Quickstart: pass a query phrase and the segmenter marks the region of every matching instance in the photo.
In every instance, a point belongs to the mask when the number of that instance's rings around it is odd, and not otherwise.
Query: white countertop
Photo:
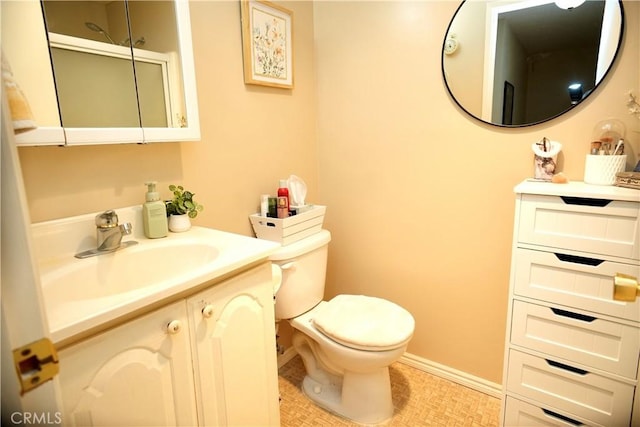
[[[572,197],[595,198],[626,201],[640,202],[640,190],[620,187],[615,186],[593,185],[582,182],[554,183],[531,179],[533,180],[526,180],[518,184],[514,189],[514,193],[520,193]]]
[[[139,244],[113,253],[85,259],[74,258],[74,253],[95,246],[95,237],[83,235],[78,230],[85,223],[92,223],[94,214],[79,216],[79,222],[70,219],[58,220],[32,225],[32,233],[37,256],[45,307],[52,341],[56,344],[70,341],[90,331],[115,322],[120,318],[155,307],[161,302],[184,297],[205,287],[259,262],[265,261],[280,247],[279,243],[197,226],[183,233],[172,233],[161,239],[147,239],[139,232],[122,240],[136,240]],[[60,276],[65,281],[67,272],[80,268],[87,268],[94,273],[90,281],[103,281],[110,265],[129,250],[143,251],[153,245],[172,245],[177,242],[212,242],[217,253],[213,259],[164,280],[155,281],[149,286],[97,297],[79,287],[94,284],[60,282]],[[134,230],[143,228],[136,218],[138,209],[129,212],[126,208],[117,211],[122,224],[123,219],[135,221]],[[139,266],[142,275],[154,268],[153,263]],[[59,291],[49,283],[64,283],[66,289]],[[95,226],[90,224],[84,230],[95,234]],[[179,269],[178,264],[171,268]]]

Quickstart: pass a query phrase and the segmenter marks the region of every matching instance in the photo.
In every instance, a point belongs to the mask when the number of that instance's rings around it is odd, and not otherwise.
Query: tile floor
[[[500,410],[500,400],[482,393],[430,374],[396,361],[390,368],[393,401],[395,409],[394,416],[386,425],[390,426],[425,427],[445,426],[466,427],[488,427],[497,426]],[[279,369],[279,384],[281,396],[281,427],[338,426],[357,426],[357,424],[341,418],[315,406],[299,389],[305,373],[303,363],[298,355]]]

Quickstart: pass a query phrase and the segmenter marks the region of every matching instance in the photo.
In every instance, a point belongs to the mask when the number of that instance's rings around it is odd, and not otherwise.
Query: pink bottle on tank
[[[278,189],[277,194],[277,214],[278,218],[287,218],[289,215],[289,204],[290,206],[289,197],[289,192],[287,182],[286,180],[280,180]]]

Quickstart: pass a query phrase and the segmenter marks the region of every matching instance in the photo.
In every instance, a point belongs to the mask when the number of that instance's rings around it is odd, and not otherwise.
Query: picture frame
[[[244,80],[246,84],[292,89],[294,85],[293,74],[293,12],[280,6],[264,0],[240,0],[241,10],[242,42],[243,56]]]

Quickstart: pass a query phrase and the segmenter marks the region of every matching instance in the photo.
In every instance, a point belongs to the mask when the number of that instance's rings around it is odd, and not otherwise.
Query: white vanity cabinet
[[[182,300],[83,341],[59,352],[60,364],[59,380],[64,408],[63,419],[65,425],[78,426],[109,425],[115,426],[136,425],[161,426],[192,426],[197,424],[194,384],[191,366],[190,340],[186,306]]]
[[[265,426],[276,426],[280,425],[274,314],[273,288],[258,284],[271,279],[271,266],[265,263],[262,268],[251,270],[220,285],[210,288],[188,299],[188,307],[193,337],[192,342],[194,358],[197,400],[204,403],[197,408],[202,425]]]
[[[640,191],[609,186],[591,186],[583,183],[555,184],[540,182],[523,182],[515,188],[516,202],[506,342],[504,363],[502,423],[506,426],[544,425],[565,426],[581,425],[615,427],[640,425],[638,381],[640,349],[640,302],[613,301],[613,279],[616,273],[640,277]]]
[[[191,295],[181,295],[179,299],[152,312],[142,315],[59,351],[60,365],[59,381],[64,409],[63,424],[80,426],[103,425],[187,426],[206,425],[279,425],[279,412],[272,280],[270,262],[265,262]]]

